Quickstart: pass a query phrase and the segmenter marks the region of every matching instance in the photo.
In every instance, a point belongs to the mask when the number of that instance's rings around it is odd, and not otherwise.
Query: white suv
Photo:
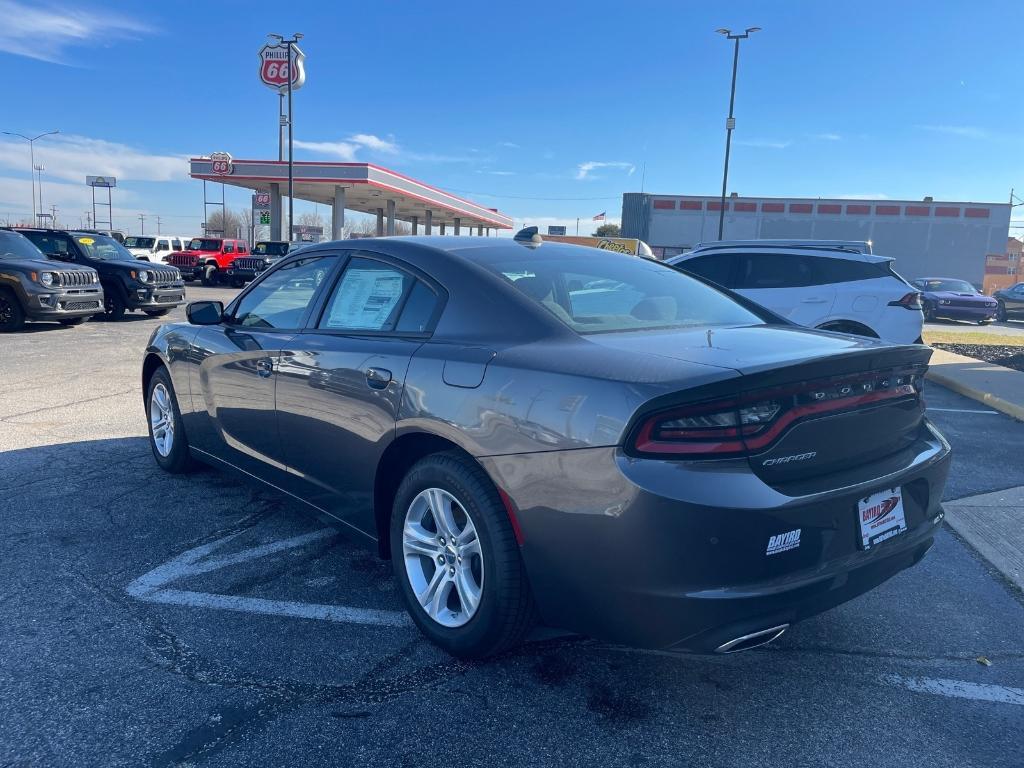
[[[165,264],[169,256],[174,252],[178,252],[188,247],[191,238],[186,238],[170,235],[159,235],[155,236],[129,236],[124,239],[124,246],[137,258]]]
[[[695,250],[667,259],[668,263],[730,289],[800,325],[825,330],[868,336],[899,343],[920,343],[923,323],[921,294],[892,270],[893,259],[870,254],[845,245],[780,243],[769,241],[758,244],[749,241],[741,244],[725,242],[698,246]]]

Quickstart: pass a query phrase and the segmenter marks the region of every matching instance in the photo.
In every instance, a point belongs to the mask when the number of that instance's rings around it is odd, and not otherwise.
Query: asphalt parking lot
[[[76,328],[40,325],[0,339],[0,686],[0,766],[504,765],[745,766],[1022,766],[1024,753],[1024,598],[946,528],[924,563],[846,605],[796,626],[773,646],[733,656],[706,658],[634,650],[542,632],[514,654],[484,663],[455,662],[426,642],[404,618],[387,563],[285,498],[214,471],[176,478],[159,472],[148,450],[139,376],[140,353],[157,320],[132,316],[123,323],[91,322]],[[952,499],[1024,484],[1024,425],[932,385],[926,392],[930,413],[957,451],[946,497]],[[189,287],[190,299],[232,296],[234,291]]]

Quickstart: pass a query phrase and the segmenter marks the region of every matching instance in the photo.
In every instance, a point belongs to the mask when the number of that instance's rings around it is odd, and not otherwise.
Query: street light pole
[[[740,40],[748,38],[752,33],[762,30],[758,27],[746,28],[743,34],[734,34],[728,29],[720,29],[716,31],[735,43],[734,52],[729,109],[729,113],[726,124],[727,134],[722,188],[719,213],[718,240],[723,240],[724,224],[724,214],[726,201],[731,142],[732,133],[735,127],[734,108],[739,49]]]
[[[292,38],[286,39],[279,35],[273,34],[270,37],[287,46],[288,60],[287,100],[288,114],[288,223],[287,241],[291,241],[293,236],[293,203],[294,181],[293,152],[293,137],[294,123],[293,118],[292,85],[295,78],[294,65],[294,47],[304,34],[294,33]]]
[[[29,142],[30,148],[30,167],[32,171],[31,176],[32,191],[33,225],[37,224],[36,190],[35,185],[35,172],[36,168],[34,160],[34,141],[46,136],[60,133],[59,129],[42,133],[33,137],[30,137],[19,133],[3,131],[2,134],[17,137],[19,137]]]

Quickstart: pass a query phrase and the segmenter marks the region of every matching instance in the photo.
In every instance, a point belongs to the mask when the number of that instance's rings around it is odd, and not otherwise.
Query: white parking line
[[[991,702],[1024,705],[1024,689],[990,684],[982,684],[956,680],[922,677],[910,677],[899,675],[883,675],[882,680],[889,684],[916,692],[951,697]]]
[[[992,410],[959,409],[953,408],[942,408],[928,407],[926,411],[935,412],[968,413],[969,414],[990,414],[995,415],[999,413],[999,412]]]
[[[167,588],[172,582],[291,549],[337,535],[336,531],[327,528],[263,545],[218,557],[208,557],[216,550],[236,538],[240,534],[231,534],[208,544],[193,548],[137,578],[126,587],[128,594],[143,601],[269,615],[368,625],[400,627],[411,626],[411,621],[406,613],[337,605],[309,603],[197,592]]]

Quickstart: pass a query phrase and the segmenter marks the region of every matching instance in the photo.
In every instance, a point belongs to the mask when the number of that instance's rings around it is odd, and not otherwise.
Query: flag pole
[[[576,234],[578,237],[579,233],[579,222],[580,220],[577,216],[576,223]]]

